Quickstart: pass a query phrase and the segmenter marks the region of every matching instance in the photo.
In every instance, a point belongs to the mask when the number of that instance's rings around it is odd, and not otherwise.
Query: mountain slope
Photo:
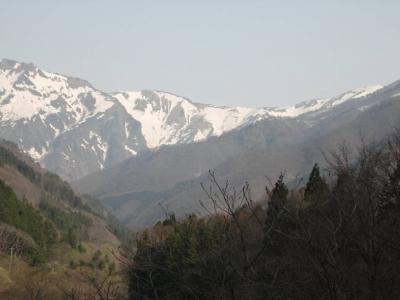
[[[103,218],[95,213],[85,204],[85,200],[78,196],[71,188],[69,184],[60,179],[57,175],[53,174],[42,168],[26,155],[21,153],[15,144],[0,139],[0,181],[15,194],[18,202],[26,203],[39,213],[55,227],[61,236],[68,233],[68,230],[76,230],[76,234],[83,240],[98,246],[105,244],[117,247],[120,243],[113,233],[111,232],[107,223]],[[0,219],[0,223],[8,221]],[[0,193],[0,197],[5,196]]]
[[[13,141],[22,149],[48,169],[69,180],[76,180],[91,173],[109,167],[149,149],[157,149],[161,146],[196,142],[246,126],[258,121],[274,118],[293,118],[313,112],[321,112],[329,111],[344,102],[357,101],[380,89],[380,86],[357,89],[330,99],[320,99],[301,103],[290,108],[242,108],[217,107],[209,105],[194,103],[185,98],[164,92],[152,91],[107,93],[97,89],[84,80],[45,71],[31,64],[22,63],[4,59],[0,63],[0,137]]]
[[[110,287],[104,278],[115,277],[120,282],[120,270],[117,258],[113,254],[119,254],[122,239],[117,238],[130,233],[104,213],[104,208],[99,204],[93,209],[94,199],[89,200],[78,195],[58,176],[42,168],[25,154],[21,153],[15,144],[0,139],[0,299],[55,299],[76,298],[77,290],[87,298],[96,299],[94,288],[100,296],[110,294]],[[101,287],[97,285],[101,281]]]
[[[156,152],[137,156],[111,168],[82,179],[75,184],[81,190],[95,194],[102,198],[103,203],[112,208],[119,218],[133,227],[150,225],[163,217],[164,211],[159,207],[159,203],[180,215],[196,210],[201,210],[198,201],[203,200],[205,196],[200,187],[200,182],[207,182],[207,169],[214,169],[222,182],[229,180],[234,186],[239,187],[246,181],[251,183],[255,197],[263,197],[266,174],[273,178],[286,169],[287,180],[293,180],[309,172],[307,168],[315,162],[323,162],[322,149],[328,151],[344,140],[355,146],[363,135],[366,141],[382,138],[400,124],[400,82],[396,82],[374,93],[352,101],[344,101],[331,109],[327,108],[303,114],[295,118],[270,118],[196,144],[165,147]],[[331,99],[331,103],[339,99]]]

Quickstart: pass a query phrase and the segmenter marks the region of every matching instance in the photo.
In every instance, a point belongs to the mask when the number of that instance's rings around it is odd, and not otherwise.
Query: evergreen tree
[[[313,168],[311,172],[305,190],[304,199],[304,203],[313,205],[319,203],[325,198],[329,191],[328,185],[327,184],[320,174],[320,170],[318,164],[314,164]]]
[[[284,206],[285,205],[287,201],[288,189],[284,182],[284,176],[285,175],[281,174],[278,179],[272,191],[272,193],[270,201],[269,201],[267,214],[269,219],[275,217]]]

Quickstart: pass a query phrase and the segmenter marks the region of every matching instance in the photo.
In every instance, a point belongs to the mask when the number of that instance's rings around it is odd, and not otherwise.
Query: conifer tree
[[[268,210],[267,212],[268,218],[274,218],[284,206],[285,205],[287,201],[288,189],[284,182],[284,176],[285,175],[281,174],[278,179],[272,191],[271,199],[270,200],[268,206]]]
[[[320,170],[318,164],[314,164],[313,168],[311,172],[305,189],[304,202],[307,204],[315,205],[319,202],[323,201],[323,200],[326,196],[329,190],[327,184],[320,174]]]

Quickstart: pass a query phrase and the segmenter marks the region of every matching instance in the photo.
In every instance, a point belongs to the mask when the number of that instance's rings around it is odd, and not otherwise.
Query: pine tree
[[[267,214],[269,218],[274,218],[284,206],[285,205],[287,201],[288,189],[285,184],[283,178],[284,180],[284,176],[285,175],[281,174],[278,179],[272,191],[272,195],[268,205],[268,209]]]
[[[327,184],[320,174],[320,170],[318,164],[314,164],[313,168],[311,172],[305,189],[304,202],[308,205],[314,205],[321,202],[325,198],[328,193],[329,189]]]

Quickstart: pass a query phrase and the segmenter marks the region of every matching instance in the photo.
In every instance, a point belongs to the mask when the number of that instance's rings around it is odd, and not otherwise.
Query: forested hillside
[[[6,141],[0,141],[0,299],[65,299],[64,294],[75,294],[77,289],[88,297],[99,295],[94,285],[101,281],[107,282],[107,289],[120,278],[117,261],[114,254],[118,252],[118,248],[121,243],[117,236],[125,240],[129,233],[97,203],[95,199],[86,199],[76,194],[67,183],[54,174],[47,172],[25,155],[20,152],[16,145]]]
[[[6,252],[10,249],[14,248],[15,253],[25,258],[32,264],[37,264],[43,261],[46,253],[57,238],[57,233],[55,228],[51,222],[45,220],[37,210],[30,204],[25,201],[19,201],[12,189],[0,180],[0,193],[1,197],[0,206],[0,220],[3,224],[0,223],[1,229],[1,251]],[[8,232],[7,228],[4,224],[11,226],[26,233],[33,239],[33,243],[29,240],[24,240],[12,231]]]
[[[343,146],[328,157],[328,167],[324,172],[315,164],[304,187],[288,190],[283,173],[274,184],[267,186],[268,201],[260,203],[253,202],[250,187],[246,185],[242,190],[236,190],[228,183],[222,185],[211,172],[212,189],[204,189],[213,208],[207,217],[192,215],[178,221],[172,213],[166,220],[143,232],[137,243],[137,252],[126,251],[125,271],[128,277],[129,299],[398,299],[400,295],[400,180],[400,135],[377,145],[363,145],[355,155]]]

